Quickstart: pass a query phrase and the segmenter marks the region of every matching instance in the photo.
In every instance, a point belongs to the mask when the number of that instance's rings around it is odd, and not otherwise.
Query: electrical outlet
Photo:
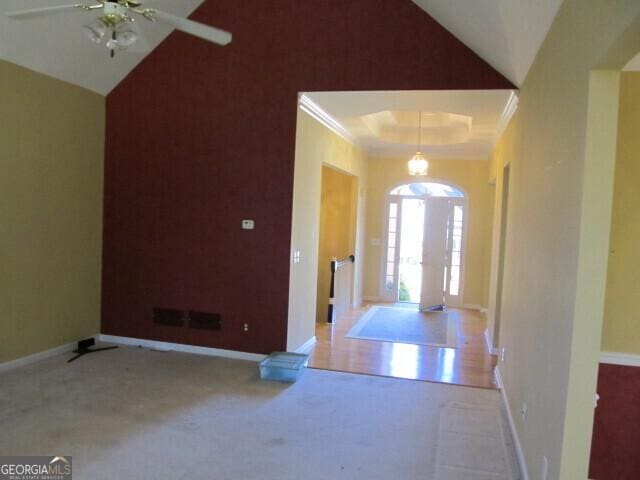
[[[549,465],[548,460],[546,456],[543,456],[542,461],[542,467],[541,480],[548,480],[548,473]]]
[[[243,326],[243,330],[244,332],[248,332],[249,330],[249,324],[247,323],[246,322]]]
[[[524,401],[521,408],[521,414],[523,422],[524,423],[526,422],[527,412],[527,405]]]

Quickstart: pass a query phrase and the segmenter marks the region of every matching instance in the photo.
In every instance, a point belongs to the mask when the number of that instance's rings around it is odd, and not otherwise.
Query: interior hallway
[[[310,355],[309,366],[313,368],[444,383],[491,389],[498,389],[494,368],[498,359],[488,351],[484,335],[486,324],[483,316],[478,311],[467,309],[449,308],[448,313],[457,324],[457,348],[449,348],[412,344],[355,339],[345,337],[350,330],[367,311],[369,305],[359,309],[353,309],[337,320],[335,324],[318,323],[316,329],[317,342]]]

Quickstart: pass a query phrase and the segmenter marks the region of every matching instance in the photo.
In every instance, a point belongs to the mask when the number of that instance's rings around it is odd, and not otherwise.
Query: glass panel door
[[[399,213],[399,202],[393,201],[389,203],[387,223],[386,250],[385,255],[385,262],[383,268],[384,281],[383,292],[383,300],[390,301],[395,301],[397,288],[396,281],[397,276],[398,252],[398,243],[399,238],[398,229],[400,222]]]
[[[420,198],[403,198],[401,202],[401,214],[402,220],[400,228],[400,241],[398,265],[398,276],[399,280],[397,302],[419,303],[420,299],[422,283],[422,264],[425,209],[425,200]]]
[[[447,273],[445,276],[445,293],[448,304],[459,305],[461,296],[461,286],[463,247],[464,205],[461,203],[452,202],[451,209],[449,214],[447,238]]]
[[[443,280],[446,276],[448,221],[451,209],[449,200],[445,198],[438,198],[430,197],[427,201],[427,206],[424,238],[425,242],[424,249],[423,281],[420,304],[421,310],[428,310],[440,307],[445,303],[444,296]]]

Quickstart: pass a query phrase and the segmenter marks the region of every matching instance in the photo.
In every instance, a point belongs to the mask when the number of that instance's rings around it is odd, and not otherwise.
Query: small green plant
[[[398,301],[403,302],[409,302],[410,300],[410,294],[409,290],[407,286],[403,280],[400,280],[398,296]]]

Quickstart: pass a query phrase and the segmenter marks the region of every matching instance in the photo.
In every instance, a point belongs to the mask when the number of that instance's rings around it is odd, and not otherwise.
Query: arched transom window
[[[460,190],[452,186],[440,183],[428,182],[418,182],[401,185],[393,189],[390,193],[391,195],[414,196],[421,197],[425,196],[436,197],[464,198],[464,193]]]

